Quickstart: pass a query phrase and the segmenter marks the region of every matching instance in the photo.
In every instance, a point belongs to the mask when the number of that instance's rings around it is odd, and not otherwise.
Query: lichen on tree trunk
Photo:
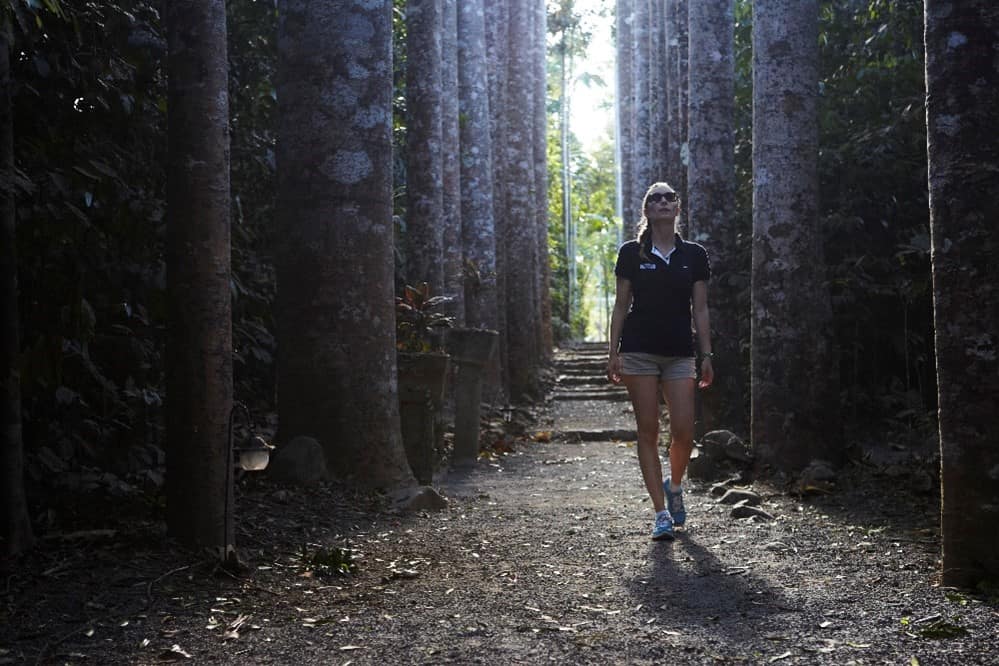
[[[536,278],[539,272],[534,192],[534,113],[524,113],[534,109],[533,64],[526,58],[508,58],[507,63],[507,88],[511,98],[502,112],[505,125],[504,162],[507,199],[504,208],[503,244],[506,249],[506,299],[505,306],[507,329],[506,365],[511,399],[518,400],[537,398],[539,391],[538,317],[539,309]],[[533,19],[530,0],[510,0],[509,53],[531,53]]]
[[[434,295],[440,295],[444,288],[443,259],[444,228],[442,224],[443,207],[442,116],[442,9],[441,0],[408,0],[406,8],[406,116],[406,174],[407,282],[414,285],[426,282]]]
[[[497,329],[496,252],[492,161],[493,151],[490,133],[490,119],[483,0],[469,0],[459,3],[458,13],[459,47],[459,103],[462,120],[461,139],[462,243],[466,266],[465,285],[466,324],[470,327]]]
[[[279,442],[301,434],[317,437],[326,451],[328,469],[333,475],[365,485],[385,488],[415,484],[401,441],[396,371],[392,205],[392,4],[389,0],[369,2],[285,0],[279,3],[278,70],[278,223],[276,325],[279,345],[278,380]]]
[[[639,203],[634,201],[634,176],[632,151],[634,143],[633,123],[634,109],[634,88],[633,67],[631,55],[632,47],[633,0],[617,0],[616,12],[617,97],[618,156],[620,163],[620,181],[623,236],[627,240],[635,236],[637,227]]]
[[[710,290],[711,329],[716,377],[714,386],[702,394],[701,432],[719,429],[745,432],[743,412],[744,379],[738,331],[739,303],[736,283],[728,278],[740,268],[735,265],[737,236],[735,208],[734,0],[704,0],[691,5],[689,27],[690,59],[689,144],[687,231],[689,237],[704,244],[708,250],[714,275]]]
[[[760,464],[776,470],[797,471],[816,458],[838,464],[843,455],[838,416],[838,378],[830,339],[831,309],[819,234],[817,165],[818,153],[817,96],[818,78],[817,0],[757,0],[753,7],[753,57],[754,87],[753,164],[754,186],[752,292],[751,434]]]
[[[444,0],[442,22],[442,148],[443,208],[442,212],[443,230],[443,294],[453,299],[447,306],[457,325],[465,325],[463,266],[463,255],[461,239],[461,191],[459,146],[460,136],[458,90],[457,0]]]

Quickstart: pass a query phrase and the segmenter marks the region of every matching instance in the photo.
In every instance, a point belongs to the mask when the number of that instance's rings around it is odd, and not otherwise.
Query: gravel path
[[[0,644],[0,663],[92,663],[371,664],[578,664],[992,664],[999,663],[999,605],[937,586],[936,497],[907,492],[896,478],[888,500],[886,481],[859,467],[830,494],[799,500],[758,484],[754,488],[775,520],[734,519],[704,483],[687,487],[688,527],[673,543],[651,542],[652,509],[641,484],[633,441],[594,441],[565,433],[597,430],[594,402],[607,406],[611,430],[628,426],[615,421],[623,403],[604,399],[573,401],[587,406],[574,421],[573,409],[557,401],[531,432],[554,432],[551,441],[520,440],[513,449],[439,482],[449,508],[436,513],[398,514],[376,499],[347,495],[335,486],[289,493],[260,480],[248,484],[240,501],[242,553],[252,570],[240,578],[221,576],[202,560],[178,569],[177,554],[150,548],[143,537],[126,544],[93,544],[54,574],[44,558],[9,581]],[[358,570],[346,576],[321,576],[301,558],[302,543],[308,554],[336,547],[351,548]]]

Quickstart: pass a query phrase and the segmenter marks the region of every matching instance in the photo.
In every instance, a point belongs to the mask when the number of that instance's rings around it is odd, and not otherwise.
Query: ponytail
[[[637,239],[639,243],[639,257],[644,261],[651,261],[652,243],[652,231],[645,216],[643,210],[643,214],[638,226],[638,232]]]

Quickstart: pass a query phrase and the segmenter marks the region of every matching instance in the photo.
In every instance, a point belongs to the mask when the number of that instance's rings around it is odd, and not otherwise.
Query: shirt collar
[[[665,255],[661,253],[657,247],[653,245],[652,249],[652,253],[661,258],[666,264],[670,264],[670,258],[676,250],[676,245],[667,253]]]
[[[670,259],[674,252],[680,251],[685,242],[678,233],[675,233],[674,244],[673,248],[669,252],[663,255],[654,244],[652,247],[652,253],[661,258],[667,265],[670,263]]]

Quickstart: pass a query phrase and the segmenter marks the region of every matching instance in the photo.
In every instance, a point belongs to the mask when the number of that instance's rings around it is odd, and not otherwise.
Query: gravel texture
[[[0,663],[156,664],[164,662],[254,664],[622,663],[717,664],[999,664],[999,607],[997,599],[939,587],[938,496],[908,491],[902,478],[887,479],[858,464],[840,477],[831,492],[796,498],[759,483],[751,486],[775,520],[735,519],[704,482],[687,483],[688,527],[671,543],[649,541],[653,513],[640,479],[633,441],[568,441],[557,435],[573,426],[571,410],[558,403],[510,445],[510,440],[469,470],[442,478],[437,486],[450,505],[435,513],[406,514],[395,511],[385,498],[354,494],[332,483],[308,490],[283,489],[261,478],[244,478],[238,501],[240,553],[248,569],[236,576],[220,570],[211,558],[172,548],[159,524],[107,514],[108,531],[52,540],[8,572],[0,601]],[[343,575],[321,567],[338,548],[349,549],[357,571]]]

